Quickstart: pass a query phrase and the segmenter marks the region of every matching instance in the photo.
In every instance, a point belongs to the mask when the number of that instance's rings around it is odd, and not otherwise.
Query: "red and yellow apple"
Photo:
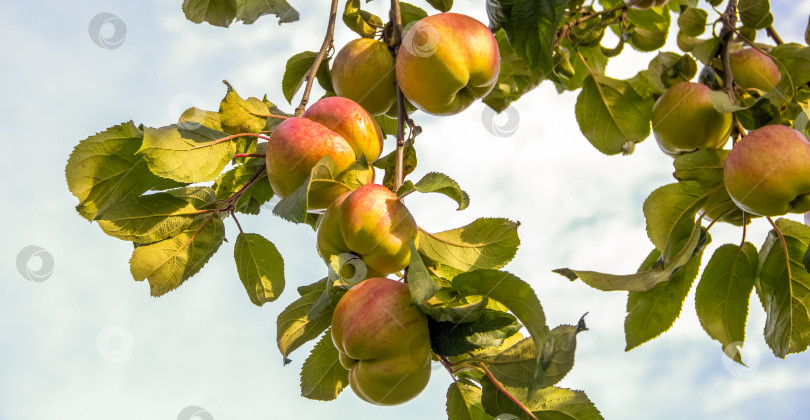
[[[396,102],[395,67],[395,61],[386,44],[378,40],[363,38],[350,41],[339,51],[335,57],[331,73],[331,81],[337,95],[348,98],[356,102],[373,115],[378,115],[387,112]]]
[[[312,169],[323,157],[328,156],[335,162],[338,170],[343,171],[363,155],[369,163],[376,160],[382,151],[383,139],[382,131],[372,116],[356,103],[348,99],[340,97],[329,97],[320,100],[312,105],[301,117],[288,118],[276,127],[271,134],[267,143],[266,158],[268,179],[275,193],[281,197],[286,197],[302,185],[310,175]],[[328,188],[319,190],[317,197],[310,197],[309,207],[315,209],[325,207],[339,195],[345,192],[345,188]],[[364,176],[366,182],[373,182],[374,173],[371,167]]]
[[[735,82],[744,89],[753,88],[765,91],[770,91],[778,84],[781,79],[781,74],[778,67],[770,57],[753,48],[746,48],[741,50],[736,51],[729,53],[730,67]]]
[[[792,128],[779,125],[770,125],[751,131],[734,145],[726,160],[724,168],[724,182],[731,197],[738,206],[748,212],[763,216],[777,216],[789,213],[804,213],[810,211],[810,144],[803,134]]]
[[[396,78],[405,97],[420,110],[435,115],[454,115],[469,107],[474,101],[483,97],[491,91],[497,81],[500,68],[500,55],[496,40],[492,33],[484,24],[466,15],[448,12],[429,16],[415,23],[404,36],[396,57]]]
[[[661,149],[672,157],[702,148],[721,148],[728,140],[732,125],[732,115],[718,112],[713,106],[709,88],[702,84],[690,82],[681,82],[669,88],[656,102],[652,111],[652,125],[653,133]]]
[[[339,196],[327,208],[319,224],[317,234],[317,247],[322,257],[328,261],[331,256],[346,253],[353,253],[359,255],[372,273],[383,275],[400,271],[408,265],[410,257],[409,243],[417,236],[417,226],[411,214],[402,202],[389,190],[380,184],[368,184]]]
[[[641,0],[640,2],[636,3],[633,7],[637,9],[648,9],[653,7],[657,7],[664,6],[670,0]]]
[[[359,283],[346,292],[336,306],[331,323],[332,339],[339,353],[339,360],[342,366],[349,370],[349,383],[353,391],[365,401],[380,405],[396,405],[411,400],[425,388],[430,378],[431,352],[427,316],[411,303],[411,296],[407,285],[387,278],[372,278]]]

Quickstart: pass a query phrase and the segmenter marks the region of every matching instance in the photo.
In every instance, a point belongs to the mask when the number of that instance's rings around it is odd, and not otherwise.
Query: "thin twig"
[[[495,386],[498,390],[508,397],[511,401],[517,405],[530,416],[533,420],[538,420],[536,416],[524,405],[503,388],[503,387],[497,380],[488,368],[484,363],[479,363],[481,367],[490,380]]]
[[[396,192],[402,185],[404,181],[404,147],[405,145],[404,132],[406,112],[404,100],[404,96],[397,81],[396,85],[397,97],[397,127],[396,144],[395,169],[393,183],[393,191]],[[393,24],[393,36],[391,48],[395,58],[402,41],[402,20],[399,0],[391,0],[390,18]]]
[[[725,86],[724,87],[727,91],[731,100],[732,104],[736,104],[736,100],[733,87],[733,76],[730,67],[730,42],[733,34],[734,34],[737,21],[737,0],[729,0],[727,7],[721,18],[723,23],[723,27],[720,34],[721,44],[721,53],[723,62],[723,66]]]
[[[332,0],[330,13],[327,31],[320,49],[312,65],[306,75],[306,86],[301,101],[294,114],[296,117],[300,117],[304,112],[306,108],[315,78],[315,76],[326,53],[332,44],[334,37],[334,31],[338,5],[338,0]]]
[[[609,9],[597,12],[594,12],[568,22],[559,30],[554,46],[557,47],[567,35],[571,28],[594,17],[612,14],[613,12],[620,11],[625,11],[643,0],[631,0],[627,2]]]
[[[782,45],[784,42],[782,38],[778,34],[773,26],[769,26],[766,30],[767,35],[778,45]]]

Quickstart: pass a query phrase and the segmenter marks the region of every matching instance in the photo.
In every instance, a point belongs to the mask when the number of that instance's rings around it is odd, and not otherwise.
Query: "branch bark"
[[[396,141],[395,170],[393,182],[393,189],[395,193],[402,185],[404,180],[404,148],[405,144],[404,131],[406,112],[404,100],[404,96],[397,81],[396,85],[397,97],[397,130]],[[393,25],[393,35],[391,48],[395,58],[402,41],[402,22],[400,4],[399,0],[391,0],[390,19]]]
[[[737,20],[737,0],[730,0],[722,17],[723,25],[720,36],[721,42],[721,52],[723,64],[725,88],[730,96],[732,103],[736,103],[733,87],[733,76],[730,67],[730,41],[735,31]]]
[[[308,71],[306,75],[306,86],[300,103],[296,109],[294,115],[299,118],[304,112],[306,108],[315,78],[315,76],[326,53],[333,42],[334,38],[334,31],[338,5],[338,0],[332,0],[330,13],[327,31],[320,49],[313,64]]]

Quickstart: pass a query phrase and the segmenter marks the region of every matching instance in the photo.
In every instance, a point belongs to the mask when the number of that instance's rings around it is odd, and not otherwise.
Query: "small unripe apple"
[[[383,136],[380,128],[371,115],[351,100],[338,97],[323,98],[315,103],[300,117],[289,118],[280,123],[272,132],[267,143],[266,158],[268,180],[275,193],[281,197],[286,197],[302,185],[310,175],[312,169],[323,157],[328,156],[333,160],[338,170],[343,172],[363,154],[369,163],[377,159],[382,151]],[[320,189],[316,197],[310,197],[309,208],[313,209],[324,208],[339,195],[345,192],[345,188],[337,188]],[[363,182],[373,182],[374,172],[372,167],[360,176]]]
[[[390,190],[378,184],[368,184],[340,196],[329,205],[319,224],[317,235],[317,246],[322,257],[328,261],[331,256],[346,253],[354,253],[360,256],[371,272],[383,275],[400,271],[408,265],[410,257],[409,243],[417,236],[417,226],[411,214],[402,202]]]
[[[359,38],[349,42],[339,51],[335,57],[331,73],[332,84],[338,96],[349,98],[356,102],[373,115],[382,114],[389,110],[396,101],[395,70],[395,61],[386,44],[378,40],[363,38]]]
[[[427,318],[411,301],[408,285],[386,278],[372,278],[356,284],[341,298],[335,308],[331,323],[332,339],[339,353],[339,360],[342,366],[349,370],[349,383],[353,391],[365,401],[380,405],[394,405],[406,402],[418,395],[426,387],[430,377],[431,350]]]
[[[781,79],[781,74],[778,67],[771,58],[764,54],[754,48],[746,48],[741,50],[735,51],[729,54],[730,68],[735,82],[744,89],[753,88],[765,91],[769,91],[775,88]]]
[[[632,6],[637,9],[648,9],[654,7],[658,7],[663,6],[668,3],[669,0],[643,0]]]
[[[810,144],[803,134],[792,128],[779,125],[770,125],[751,131],[734,145],[726,160],[724,168],[724,182],[731,197],[740,208],[751,213],[763,216],[777,216],[789,213],[804,213],[810,211]]]
[[[414,24],[407,32],[398,51],[396,61],[396,77],[404,96],[421,111],[436,115],[454,115],[469,107],[474,101],[487,95],[492,89],[497,81],[500,68],[500,55],[496,39],[492,33],[484,24],[466,15],[447,12],[426,17]]]
[[[666,153],[673,156],[703,148],[721,148],[728,140],[733,120],[731,114],[721,113],[714,108],[710,94],[711,90],[706,86],[698,83],[688,82],[681,82],[669,88],[656,102],[652,111],[652,127],[654,135],[661,149]]]

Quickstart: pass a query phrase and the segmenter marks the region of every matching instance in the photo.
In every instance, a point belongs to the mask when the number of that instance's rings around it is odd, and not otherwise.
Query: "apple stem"
[[[309,99],[315,76],[326,53],[332,45],[334,37],[334,31],[338,5],[338,0],[332,0],[329,19],[326,33],[322,44],[313,64],[307,72],[305,77],[306,81],[305,89],[300,103],[296,109],[294,115],[299,118],[304,112]]]
[[[782,45],[784,42],[773,26],[769,26],[766,30],[767,35],[771,38],[772,38],[776,45]]]
[[[232,208],[231,207],[230,214],[237,226],[240,232],[240,234],[243,234],[244,232],[235,214],[235,210]]]
[[[393,184],[393,191],[397,192],[404,182],[404,150],[405,144],[404,133],[405,119],[406,113],[403,94],[397,81],[396,83],[397,101],[397,122],[396,145],[395,166]],[[391,0],[390,17],[393,27],[393,37],[391,47],[392,52],[395,58],[402,41],[402,21],[400,4],[399,0]]]
[[[747,225],[746,220],[748,217],[748,213],[744,211],[743,212],[743,222],[742,231],[743,229],[742,237],[740,245],[741,248],[745,245],[747,233]]]
[[[500,383],[494,376],[488,368],[484,363],[479,362],[480,367],[481,367],[487,376],[497,389],[510,399],[514,403],[522,410],[526,412],[533,420],[538,420],[536,416],[530,410],[507,391],[503,387]]]
[[[793,296],[793,292],[792,287],[793,279],[791,271],[791,260],[788,247],[784,236],[782,232],[775,223],[771,217],[766,217],[768,221],[771,225],[778,236],[780,240],[782,246],[785,253],[787,275],[789,280],[788,284],[789,292],[789,296]]]
[[[188,150],[200,149],[198,148],[209,147],[221,143],[235,139],[241,137],[254,137],[266,140],[269,140],[269,137],[260,134],[248,133],[240,133],[221,138],[215,141],[210,142],[201,144],[197,146],[191,148]]]
[[[266,154],[254,153],[241,153],[239,154],[234,154],[233,158],[257,157],[255,158],[266,158]]]

